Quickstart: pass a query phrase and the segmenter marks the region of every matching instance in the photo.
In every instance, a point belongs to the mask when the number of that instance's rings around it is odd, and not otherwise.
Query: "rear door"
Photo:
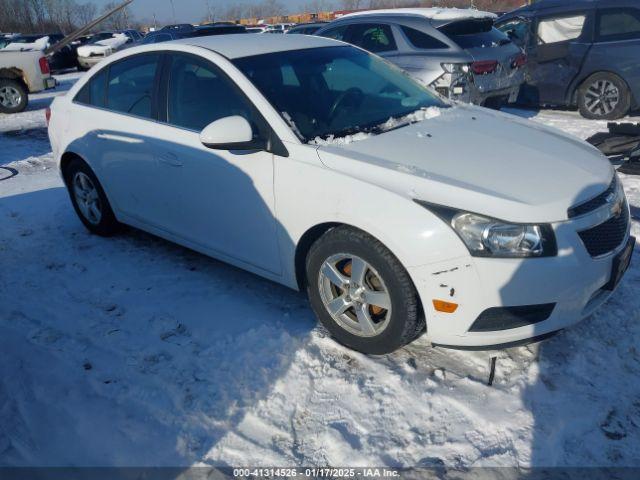
[[[528,50],[529,60],[527,83],[531,87],[530,92],[533,98],[528,99],[533,103],[542,104],[564,105],[567,101],[569,87],[582,68],[585,58],[591,47],[593,38],[594,9],[580,9],[572,11],[545,15],[537,18],[532,25],[532,33]]]
[[[604,8],[598,10],[596,18],[596,29],[594,46],[590,52],[585,67],[585,76],[595,71],[611,71],[622,77],[630,87],[636,101],[640,100],[640,8]]]

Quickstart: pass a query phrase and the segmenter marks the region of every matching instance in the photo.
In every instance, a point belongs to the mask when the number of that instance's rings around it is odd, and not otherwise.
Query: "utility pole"
[[[175,8],[173,0],[169,0],[171,5],[173,16],[173,23],[177,25],[176,16]]]

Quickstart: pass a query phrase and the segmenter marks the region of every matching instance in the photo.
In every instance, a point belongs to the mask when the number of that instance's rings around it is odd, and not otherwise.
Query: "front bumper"
[[[624,242],[613,251],[601,257],[591,258],[577,232],[599,224],[606,220],[608,212],[602,210],[592,215],[553,225],[559,252],[556,257],[520,259],[483,258],[467,256],[444,262],[409,269],[422,301],[427,322],[427,335],[431,343],[454,348],[498,348],[502,345],[510,346],[551,334],[578,322],[592,313],[611,296],[612,291],[607,288],[612,276],[614,259],[629,243],[630,233],[627,229]],[[472,326],[484,311],[497,307],[512,307],[555,304],[551,313],[545,320],[511,329],[491,331],[472,331]],[[434,298],[458,304],[457,310],[453,313],[437,312],[433,304]]]

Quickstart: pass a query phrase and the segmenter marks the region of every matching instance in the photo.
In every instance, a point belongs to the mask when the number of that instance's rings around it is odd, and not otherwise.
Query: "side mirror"
[[[244,118],[240,116],[231,116],[216,120],[203,129],[200,135],[200,140],[202,144],[209,148],[219,150],[262,150],[266,148],[266,142],[254,139],[253,130],[249,122]]]

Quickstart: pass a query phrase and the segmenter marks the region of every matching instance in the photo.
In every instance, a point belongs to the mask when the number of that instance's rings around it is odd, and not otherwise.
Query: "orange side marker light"
[[[436,311],[446,313],[454,313],[457,309],[459,304],[448,302],[441,300],[434,299],[433,302],[434,307]]]

